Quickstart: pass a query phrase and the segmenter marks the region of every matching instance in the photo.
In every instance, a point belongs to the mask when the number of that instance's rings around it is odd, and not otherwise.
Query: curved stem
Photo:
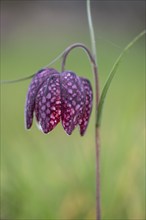
[[[74,43],[76,44],[73,44],[67,48],[64,52],[63,56],[61,57],[63,58],[62,65],[62,73],[65,69],[66,59],[68,55],[71,51],[72,50],[75,48],[80,48],[84,50],[87,54],[93,66],[93,70],[95,81],[96,98],[96,114],[97,112],[98,103],[99,97],[99,91],[98,87],[99,89],[98,82],[98,72],[96,63],[94,58],[92,54],[88,48],[83,44],[79,43]]]
[[[95,104],[95,118],[97,115],[98,106],[99,96],[99,89],[98,78],[98,74],[97,65],[95,59],[90,51],[85,45],[80,43],[76,43],[68,47],[65,51],[63,55],[62,68],[62,72],[64,71],[65,67],[66,60],[68,55],[71,51],[73,49],[78,47],[82,49],[86,52],[89,57],[90,60],[93,65],[93,70],[95,86],[95,93],[96,97]],[[101,211],[100,210],[100,180],[99,157],[99,130],[96,126],[96,122],[95,124],[95,137],[96,155],[96,219],[99,220],[100,220]],[[96,121],[96,117],[95,120]]]

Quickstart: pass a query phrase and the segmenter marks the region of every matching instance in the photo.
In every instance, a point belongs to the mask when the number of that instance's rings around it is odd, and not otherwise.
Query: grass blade
[[[112,80],[116,73],[120,63],[121,63],[122,59],[127,51],[141,38],[145,33],[146,35],[146,30],[143,31],[139,34],[126,46],[117,59],[114,64],[111,70],[104,86],[101,94],[98,106],[98,109],[96,121],[96,126],[99,127],[101,123],[101,117],[103,109],[104,102],[109,88],[111,84]]]

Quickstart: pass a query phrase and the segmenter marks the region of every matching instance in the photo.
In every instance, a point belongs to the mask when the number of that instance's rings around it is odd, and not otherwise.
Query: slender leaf
[[[114,64],[110,72],[106,82],[103,88],[99,102],[98,107],[98,109],[96,121],[96,126],[99,127],[101,123],[101,117],[103,109],[105,99],[109,88],[111,84],[113,78],[117,72],[117,70],[119,66],[120,62],[121,64],[122,59],[127,51],[141,38],[145,33],[146,35],[146,30],[143,31],[139,34],[126,46],[117,59]]]

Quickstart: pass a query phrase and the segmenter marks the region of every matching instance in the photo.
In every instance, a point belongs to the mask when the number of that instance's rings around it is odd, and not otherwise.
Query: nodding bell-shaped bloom
[[[49,68],[45,68],[36,73],[36,74],[33,78],[28,91],[26,102],[25,112],[25,116],[26,128],[29,129],[32,125],[33,119],[33,115],[35,112],[36,119],[41,129],[44,133],[48,133],[61,121],[64,129],[69,136],[77,125],[78,125],[80,129],[80,134],[83,136],[87,128],[92,109],[92,105],[93,95],[92,88],[90,82],[86,79],[78,76],[74,73],[70,71],[65,71],[61,73],[57,72],[55,69]]]

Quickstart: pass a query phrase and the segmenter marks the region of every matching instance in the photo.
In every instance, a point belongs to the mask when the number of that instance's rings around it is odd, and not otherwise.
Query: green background
[[[60,123],[51,133],[46,135],[38,130],[35,123],[30,131],[26,131],[24,125],[24,112],[25,100],[30,80],[16,84],[2,85],[1,90],[1,219],[8,219],[81,219],[95,219],[95,174],[94,109],[92,113],[87,131],[84,137],[80,137],[77,127],[71,136],[67,136]],[[145,43],[143,37],[130,50],[125,57],[119,68],[108,93],[104,107],[100,136],[100,158],[102,219],[118,219],[141,220],[145,218],[145,151],[144,144],[145,130],[144,126],[145,114],[145,92]],[[34,73],[51,61],[70,44],[80,41],[90,47],[90,41],[87,23],[85,1],[54,1],[21,1],[2,1],[1,79],[9,80],[24,77]],[[116,3],[112,1],[98,2],[92,2],[93,19],[96,37],[99,74],[100,92],[115,60],[122,50],[138,33],[144,29],[144,12],[142,3],[127,1]],[[74,49],[68,58],[66,68],[90,79],[94,89],[94,82],[91,67],[85,54],[79,49]],[[60,71],[61,67],[59,60],[52,66]]]

